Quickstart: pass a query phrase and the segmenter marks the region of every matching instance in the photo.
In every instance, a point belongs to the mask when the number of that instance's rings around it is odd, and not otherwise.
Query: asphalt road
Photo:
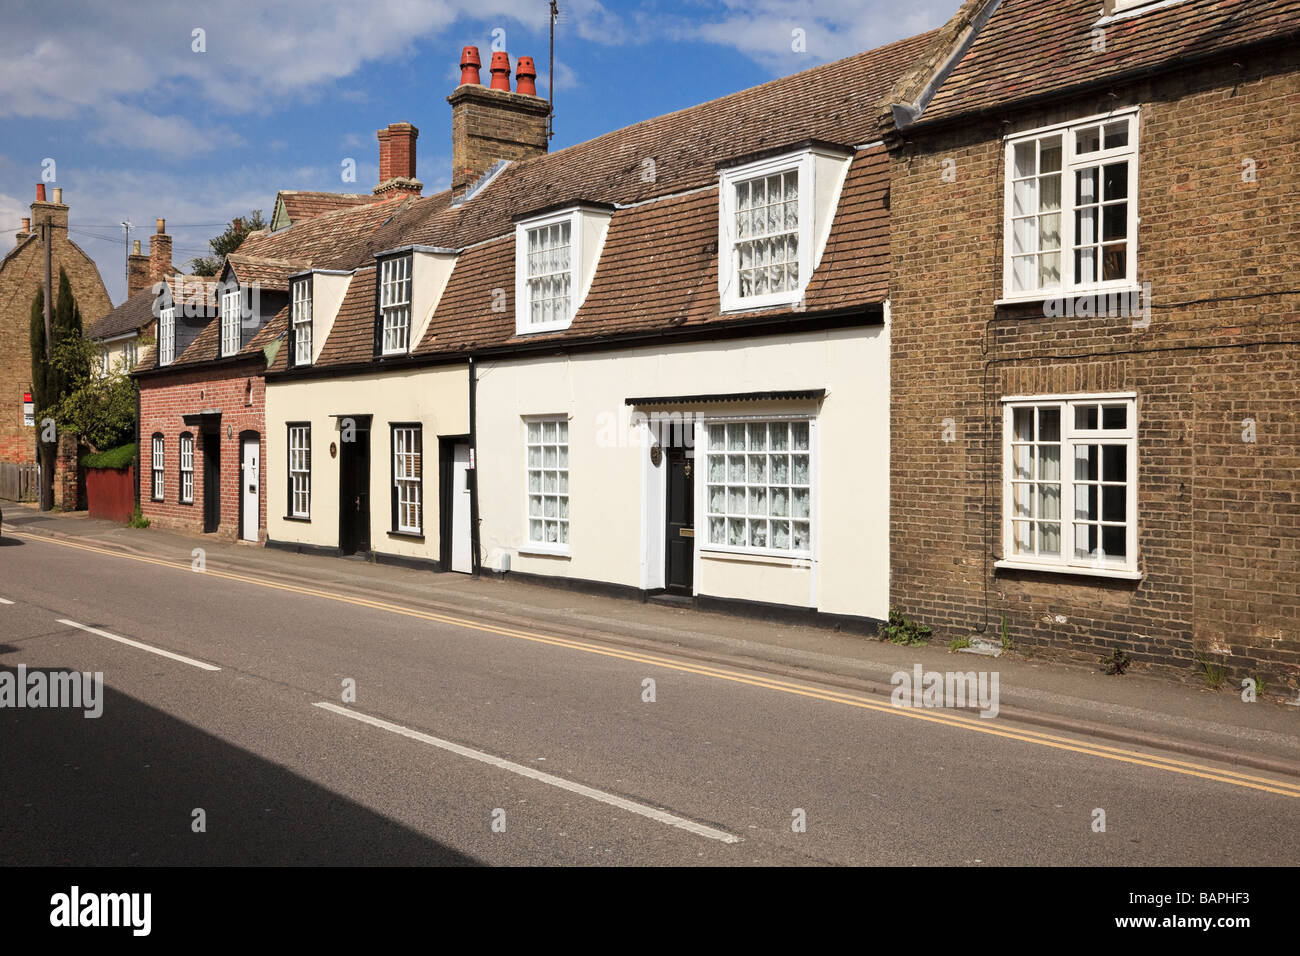
[[[294,581],[294,557],[285,556],[284,577],[240,580],[85,550],[62,542],[6,535],[0,550],[0,666],[103,672],[104,714],[95,720],[69,709],[0,709],[0,864],[442,864],[1293,865],[1298,855],[1298,782],[1195,760],[944,712],[907,710],[807,680],[795,681],[556,634],[446,618],[376,592],[341,600],[310,593],[312,581]],[[69,621],[144,645],[130,645],[62,622]],[[1095,810],[1105,810],[1106,832],[1094,832]],[[355,681],[355,701],[343,699],[347,681]],[[206,829],[193,829],[200,808]]]

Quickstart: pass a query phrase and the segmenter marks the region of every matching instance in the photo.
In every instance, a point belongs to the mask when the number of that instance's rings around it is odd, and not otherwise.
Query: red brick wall
[[[198,428],[186,425],[183,417],[207,410],[220,410],[220,475],[221,512],[218,535],[231,540],[239,536],[241,431],[256,431],[261,439],[260,468],[259,539],[264,541],[266,524],[265,385],[255,362],[240,367],[181,371],[140,380],[140,504],[142,513],[158,527],[203,533],[204,499],[204,469],[203,440]],[[194,504],[180,503],[179,436],[188,431],[195,435]],[[164,501],[152,501],[151,441],[156,432],[164,436]]]
[[[1276,52],[1162,79],[1057,107],[910,137],[893,152],[891,184],[892,232],[891,603],[937,629],[936,640],[980,631],[995,639],[1004,614],[1017,648],[1095,661],[1116,646],[1150,665],[1192,669],[1197,654],[1228,665],[1230,677],[1264,676],[1275,692],[1300,687],[1300,346],[1300,202],[1300,165],[1293,138],[1300,125],[1300,56]],[[1134,328],[1129,318],[1045,318],[1041,306],[1001,308],[1004,133],[1141,104],[1138,275],[1150,284],[1155,305],[1147,328]],[[1001,396],[1122,390],[1138,392],[1138,521],[1140,582],[993,569],[1002,549]],[[1245,418],[1256,420],[1257,442],[1241,441]],[[1255,182],[1242,181],[1242,162],[1256,162]],[[956,441],[941,440],[947,418],[956,423]]]

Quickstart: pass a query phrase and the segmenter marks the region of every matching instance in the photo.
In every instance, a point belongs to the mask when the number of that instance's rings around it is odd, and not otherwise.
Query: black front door
[[[343,554],[366,553],[370,550],[370,514],[369,493],[370,471],[370,431],[358,428],[351,436],[352,441],[340,441],[340,549]]]
[[[221,511],[220,506],[220,434],[216,432],[207,432],[202,435],[203,461],[203,529],[206,534],[215,532],[219,529]]]
[[[671,592],[690,595],[693,591],[694,527],[693,459],[687,456],[687,449],[678,446],[666,449],[667,483],[666,524],[666,589]]]

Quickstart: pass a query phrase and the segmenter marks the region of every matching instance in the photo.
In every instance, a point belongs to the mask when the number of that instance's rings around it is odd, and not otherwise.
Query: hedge
[[[111,469],[123,469],[134,463],[136,452],[136,445],[132,443],[101,452],[89,453],[81,457],[81,464],[88,468]]]

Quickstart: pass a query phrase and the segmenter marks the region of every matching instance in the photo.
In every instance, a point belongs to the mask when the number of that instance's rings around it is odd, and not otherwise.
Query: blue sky
[[[200,5],[143,0],[116,4],[8,0],[0,55],[0,254],[9,249],[49,158],[71,210],[71,237],[96,260],[115,304],[125,297],[122,219],[136,224],[131,238],[147,239],[155,217],[167,218],[178,266],[206,251],[204,242],[232,217],[260,207],[269,218],[277,189],[369,190],[378,179],[376,129],[400,120],[419,127],[418,173],[427,194],[447,186],[450,172],[450,108],[444,100],[457,83],[460,48],[473,43],[483,51],[485,81],[494,31],[502,30],[510,56],[532,55],[538,64],[540,93],[546,96],[548,0],[223,0]],[[960,5],[953,0],[559,0],[563,18],[557,32],[555,148],[920,32],[944,22]],[[342,183],[339,164],[349,157],[357,162],[357,183]],[[193,51],[196,29],[204,30],[205,52]],[[803,31],[805,50],[793,50],[796,30]]]

